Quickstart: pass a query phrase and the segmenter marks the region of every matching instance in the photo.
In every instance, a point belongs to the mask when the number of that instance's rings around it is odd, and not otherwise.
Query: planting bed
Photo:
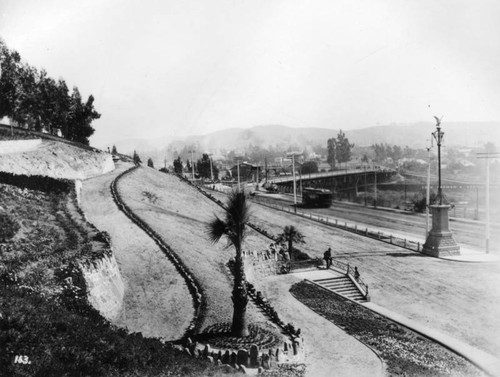
[[[276,330],[266,323],[254,323],[249,325],[250,336],[243,338],[235,337],[231,335],[231,323],[227,322],[224,323],[214,324],[204,329],[204,332],[193,337],[192,340],[204,343],[208,343],[213,346],[222,349],[247,349],[254,344],[262,348],[271,348],[281,345],[283,340],[281,336],[276,336]]]
[[[484,374],[467,361],[441,346],[406,329],[367,309],[362,306],[341,298],[310,283],[303,281],[292,286],[291,293],[301,302],[340,327],[349,334],[354,336],[377,351],[387,364],[387,372],[392,376],[456,376],[470,377],[475,376],[482,376]]]

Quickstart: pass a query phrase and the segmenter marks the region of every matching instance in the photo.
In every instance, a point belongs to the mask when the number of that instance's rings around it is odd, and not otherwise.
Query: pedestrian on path
[[[357,267],[355,267],[354,276],[355,280],[358,281],[360,276],[359,272]]]
[[[331,248],[327,248],[329,249],[324,252],[324,259],[326,262],[326,269],[329,269],[331,264],[332,259],[331,252]]]

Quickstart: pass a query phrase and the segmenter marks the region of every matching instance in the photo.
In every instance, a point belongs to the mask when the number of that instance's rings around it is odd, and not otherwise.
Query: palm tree
[[[233,319],[231,331],[233,336],[241,337],[245,337],[249,335],[248,326],[246,318],[246,308],[248,301],[244,264],[242,256],[242,243],[246,234],[246,225],[249,219],[249,209],[244,192],[235,191],[230,194],[227,204],[224,219],[219,218],[216,214],[214,219],[207,224],[207,233],[209,238],[213,243],[217,243],[225,235],[228,241],[228,246],[234,246],[236,253],[235,262],[233,271],[234,279],[234,284],[232,293],[233,309]]]
[[[296,258],[292,258],[293,254],[293,244],[294,242],[299,243],[305,243],[304,238],[304,237],[293,225],[291,226],[285,226],[282,233],[278,236],[278,238],[277,242],[280,243],[287,243],[288,245],[288,252],[291,258],[294,259]]]

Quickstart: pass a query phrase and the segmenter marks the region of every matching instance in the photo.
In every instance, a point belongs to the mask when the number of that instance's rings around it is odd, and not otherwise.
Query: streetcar
[[[327,208],[331,206],[333,197],[332,193],[330,190],[314,188],[308,188],[303,188],[302,195],[302,205],[306,207],[323,207]]]

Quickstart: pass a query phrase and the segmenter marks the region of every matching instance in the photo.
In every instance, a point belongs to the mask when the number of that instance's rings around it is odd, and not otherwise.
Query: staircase
[[[349,277],[344,275],[344,276],[313,280],[313,282],[325,288],[343,296],[356,302],[363,303],[368,301],[365,296],[356,285]]]

